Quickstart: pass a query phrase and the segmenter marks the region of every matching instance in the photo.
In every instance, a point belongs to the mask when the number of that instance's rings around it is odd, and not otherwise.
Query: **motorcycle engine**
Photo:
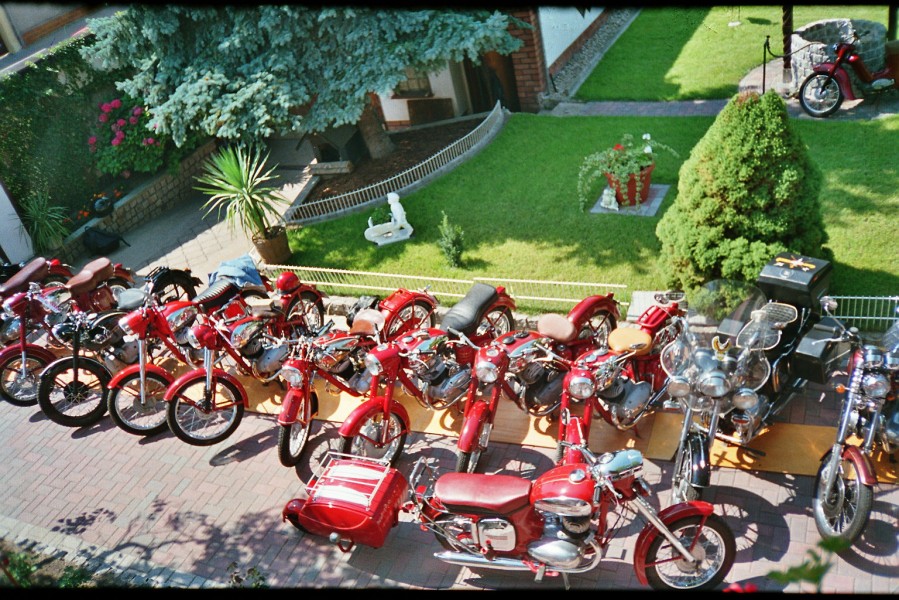
[[[0,344],[6,345],[15,342],[18,338],[20,331],[20,318],[3,315],[4,316],[0,316]]]
[[[469,367],[464,367],[453,361],[448,361],[441,358],[436,365],[420,376],[423,381],[427,382],[426,394],[432,404],[445,408],[453,404],[466,394],[471,380],[471,371]]]
[[[289,352],[289,347],[285,344],[280,345],[265,347],[257,358],[252,363],[253,373],[258,377],[269,377],[280,369]]]
[[[652,385],[646,381],[635,383],[629,379],[619,378],[608,388],[598,393],[599,397],[605,402],[613,416],[616,426],[627,427],[633,424],[639,413],[649,402],[652,392]],[[594,418],[603,418],[598,412],[594,414]]]
[[[505,519],[497,518],[486,518],[477,522],[477,529],[472,531],[473,536],[476,536],[475,543],[482,548],[487,546],[488,543],[494,550],[501,552],[514,550],[516,543],[516,538],[514,525]]]
[[[546,515],[545,527],[542,538],[528,545],[528,554],[536,560],[553,567],[571,569],[579,566],[582,561],[582,552],[585,541],[592,533],[590,520],[590,516],[574,517],[563,517],[556,515]]]
[[[544,369],[542,371],[540,378],[527,385],[524,398],[528,412],[536,416],[546,415],[558,408],[561,402],[561,396],[564,377],[562,373],[553,369]]]

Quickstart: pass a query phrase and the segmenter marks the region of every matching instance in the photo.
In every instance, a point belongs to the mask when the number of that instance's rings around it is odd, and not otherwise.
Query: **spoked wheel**
[[[42,372],[38,392],[38,402],[42,410],[50,420],[64,426],[73,427],[83,427],[98,422],[107,412],[108,392],[107,385],[111,378],[108,370],[98,362],[81,357],[78,361],[78,369],[71,358],[51,364]]]
[[[321,299],[311,292],[306,291],[302,293],[299,297],[294,299],[289,306],[287,312],[287,320],[291,323],[298,320],[300,324],[291,327],[291,333],[293,337],[318,331],[321,327],[324,321],[324,307]]]
[[[812,117],[821,118],[829,116],[839,109],[843,100],[843,94],[836,79],[830,75],[818,73],[813,73],[807,77],[800,87],[798,96],[800,104],[804,111]]]
[[[473,473],[477,472],[477,467],[482,454],[487,448],[492,427],[489,423],[483,422],[479,431],[478,438],[475,445],[470,452],[458,451],[455,471],[459,473]]]
[[[492,337],[497,338],[508,333],[514,329],[514,321],[510,310],[505,307],[499,307],[488,312],[481,321],[476,331],[476,336],[482,336],[487,334],[492,331]]]
[[[859,537],[864,530],[870,518],[873,502],[873,488],[862,484],[856,463],[842,459],[837,465],[838,472],[831,490],[824,489],[829,466],[829,453],[824,459],[817,473],[812,504],[816,526],[820,535],[825,538],[839,538],[851,544]]]
[[[205,377],[189,380],[174,390],[173,400],[167,403],[166,421],[176,437],[189,444],[197,446],[207,446],[221,442],[231,435],[239,425],[244,412],[241,393],[233,383],[214,376],[212,380],[212,392],[207,400],[205,396]]]
[[[116,306],[118,305],[120,295],[126,290],[134,286],[126,280],[119,277],[114,277],[107,280],[107,284],[115,300]]]
[[[423,301],[419,300],[410,305],[403,308],[399,311],[394,319],[386,325],[386,333],[387,339],[392,339],[405,332],[420,328],[430,328],[435,326],[436,318],[429,305]]]
[[[582,327],[578,334],[578,339],[593,339],[596,347],[607,346],[609,335],[617,326],[617,322],[613,314],[604,309],[596,311]]]
[[[407,433],[405,426],[397,414],[391,413],[389,419],[385,419],[384,412],[379,412],[368,417],[361,425],[359,432],[354,437],[342,436],[341,452],[369,458],[387,460],[391,466],[395,466],[403,450]],[[380,439],[386,439],[386,443],[381,444]],[[383,430],[386,426],[386,438]]]
[[[167,404],[163,399],[170,381],[158,373],[148,372],[146,376],[144,395],[141,396],[140,373],[134,373],[122,379],[118,388],[110,390],[108,401],[108,410],[112,419],[118,427],[131,434],[143,436],[157,435],[169,428],[166,420]]]
[[[282,425],[279,427],[278,440],[278,454],[280,463],[286,467],[293,467],[297,465],[300,460],[311,430],[313,420],[311,418],[305,423],[299,420],[290,425]]]
[[[0,364],[0,397],[16,406],[35,406],[38,402],[38,391],[40,375],[50,362],[27,353],[25,360],[25,370],[23,374],[21,353],[10,356]]]
[[[197,295],[196,286],[191,277],[184,272],[178,271],[168,271],[157,279],[154,285],[153,294],[157,299],[158,303],[162,305],[175,300],[191,300]]]
[[[711,590],[720,584],[731,570],[736,555],[736,543],[733,533],[724,520],[713,513],[703,524],[700,516],[685,517],[669,523],[668,527],[699,562],[695,564],[686,561],[664,536],[659,534],[650,545],[645,560],[645,575],[651,587],[657,590]]]
[[[703,488],[697,487],[691,484],[691,476],[694,460],[692,446],[688,443],[680,454],[679,459],[675,461],[675,470],[672,483],[672,504],[682,502],[696,500],[700,500],[702,496]]]

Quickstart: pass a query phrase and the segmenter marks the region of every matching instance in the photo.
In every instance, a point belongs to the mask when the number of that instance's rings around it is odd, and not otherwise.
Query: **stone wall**
[[[886,27],[881,23],[865,20],[832,19],[816,21],[794,31],[791,40],[791,48],[795,50],[791,57],[792,81],[797,89],[812,71],[814,65],[834,60],[835,56],[831,50],[831,45],[838,42],[852,40],[853,31],[857,33],[860,39],[855,44],[857,50],[868,69],[873,72],[882,69],[885,64]],[[863,97],[865,90],[859,86],[859,81],[852,69],[847,65],[846,70],[851,80],[856,96]]]
[[[127,238],[125,234],[148,220],[158,216],[181,202],[186,201],[197,192],[192,188],[196,183],[194,176],[200,173],[203,161],[217,148],[215,142],[211,140],[182,161],[177,174],[173,175],[166,172],[143,183],[116,202],[112,213],[106,216],[92,219],[68,236],[60,249],[52,253],[60,259],[71,264],[89,253],[81,241],[87,228],[91,227],[112,233],[117,233]]]

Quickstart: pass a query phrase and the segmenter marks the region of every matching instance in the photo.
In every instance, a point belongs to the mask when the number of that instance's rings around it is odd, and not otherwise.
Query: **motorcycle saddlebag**
[[[825,342],[821,340],[839,338],[841,330],[839,324],[831,317],[825,316],[808,331],[802,338],[792,358],[791,369],[793,374],[814,383],[823,384],[828,381],[830,373],[840,365],[841,360],[848,355],[849,347],[847,343]]]
[[[391,528],[397,525],[399,512],[403,504],[409,498],[409,487],[404,475],[380,461],[333,452],[328,454],[320,469],[309,482],[306,489],[307,499],[302,504],[292,500],[285,509],[285,513],[292,513],[302,526],[311,533],[327,537],[336,532],[340,539],[376,548],[382,547]],[[299,504],[299,510],[291,509]]]
[[[764,266],[757,280],[757,285],[765,294],[769,300],[791,304],[799,308],[809,308],[814,315],[821,316],[820,298],[828,293],[833,266],[829,261],[807,257],[792,253],[780,253]]]

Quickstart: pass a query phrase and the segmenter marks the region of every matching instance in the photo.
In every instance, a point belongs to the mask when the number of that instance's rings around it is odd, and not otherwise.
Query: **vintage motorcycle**
[[[453,335],[450,330],[463,333],[477,345],[484,344],[498,336],[509,332],[513,327],[512,313],[516,304],[503,288],[476,282],[463,298],[444,315],[440,328],[421,328],[379,344],[366,355],[364,363],[372,378],[370,398],[354,409],[339,428],[342,452],[377,457],[395,463],[401,454],[410,428],[410,418],[407,410],[394,396],[397,386],[401,387],[425,408],[433,410],[444,410],[456,404],[468,389],[475,350]]]
[[[532,572],[539,583],[544,577],[561,575],[569,588],[568,574],[587,572],[597,567],[629,514],[641,517],[646,523],[639,535],[634,552],[634,570],[640,583],[659,590],[713,589],[720,585],[733,565],[737,548],[733,532],[708,502],[683,502],[658,512],[646,498],[653,492],[642,476],[643,454],[634,448],[596,455],[582,442],[577,444],[563,442],[569,458],[532,481],[515,475],[450,472],[438,476],[423,457],[417,461],[408,481],[385,461],[335,453],[330,454],[310,480],[301,497],[290,500],[282,510],[282,519],[303,531],[327,537],[346,553],[357,543],[381,548],[390,529],[398,523],[400,510],[414,515],[422,527],[432,532],[445,551],[433,554],[438,560],[466,568]]]
[[[822,459],[816,478],[812,505],[816,526],[822,538],[836,537],[851,543],[855,542],[867,526],[873,505],[873,490],[878,481],[871,456],[877,444],[894,462],[899,452],[899,319],[890,327],[878,344],[865,344],[856,328],[846,329],[839,320],[833,319],[837,328],[818,328],[821,337],[809,343],[817,345],[837,344],[836,354],[842,355],[843,347],[848,355],[848,383],[835,387],[842,396],[841,412],[834,443]],[[837,308],[833,298],[825,298],[822,303],[829,315]],[[862,440],[860,445],[851,439],[852,435]]]
[[[896,71],[899,66],[899,59],[892,55],[899,55],[899,45],[887,45],[887,61],[883,69],[872,73],[865,64],[855,45],[859,40],[857,32],[853,31],[851,41],[834,43],[830,48],[835,60],[815,65],[811,74],[801,84],[798,94],[800,105],[806,113],[813,117],[823,118],[829,116],[838,110],[845,99],[856,100],[852,80],[847,69],[847,65],[851,68],[859,83],[865,90],[874,93],[881,93],[890,89],[899,89],[899,78]]]
[[[347,325],[351,327],[354,323],[355,315],[364,310],[371,309],[380,311],[384,317],[384,323],[380,333],[387,339],[393,339],[407,332],[424,327],[434,327],[436,319],[435,313],[439,303],[437,299],[429,290],[430,285],[420,290],[398,289],[385,298],[369,295],[360,296],[354,305],[348,311],[346,317]]]
[[[72,266],[62,262],[56,258],[48,259],[44,257],[37,257],[26,263],[24,261],[16,264],[6,263],[0,265],[0,298],[4,298],[18,290],[12,291],[17,285],[17,281],[9,282],[22,272],[28,272],[31,278],[36,270],[43,272],[41,276],[34,280],[43,287],[52,284],[63,284],[74,275]]]

